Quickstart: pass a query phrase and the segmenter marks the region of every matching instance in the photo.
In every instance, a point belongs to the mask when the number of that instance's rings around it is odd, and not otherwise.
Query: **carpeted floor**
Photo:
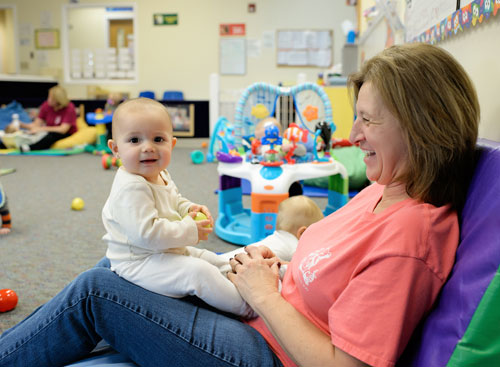
[[[22,320],[36,308],[50,299],[78,274],[94,265],[105,254],[106,244],[101,240],[104,230],[101,220],[101,211],[110,189],[115,169],[103,170],[99,157],[86,153],[69,156],[0,156],[0,169],[15,168],[16,171],[0,177],[9,201],[13,228],[10,234],[0,237],[0,289],[7,288],[13,289],[19,295],[19,303],[14,310],[0,314],[0,333]],[[193,164],[189,156],[193,149],[200,149],[201,143],[200,139],[183,139],[176,145],[169,171],[183,195],[193,201],[207,205],[215,218],[217,214],[217,195],[213,192],[218,186],[217,165],[213,163]],[[237,247],[220,239],[215,234],[210,236],[208,241],[201,242],[199,246],[218,252],[228,251]],[[74,211],[69,208],[74,197],[82,197],[86,205],[82,211]],[[327,199],[315,199],[323,209]],[[244,197],[244,206],[249,207],[249,197]]]

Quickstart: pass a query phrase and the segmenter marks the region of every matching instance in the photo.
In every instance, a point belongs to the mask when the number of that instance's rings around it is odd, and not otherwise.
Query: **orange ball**
[[[208,146],[207,142],[202,142],[201,145],[202,148],[206,148]]]
[[[1,289],[0,292],[0,312],[6,312],[11,310],[15,308],[18,302],[18,297],[16,293],[12,290],[10,289]]]

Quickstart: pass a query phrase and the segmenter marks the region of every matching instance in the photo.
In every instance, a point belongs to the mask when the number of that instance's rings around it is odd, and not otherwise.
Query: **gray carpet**
[[[79,273],[91,267],[105,254],[106,246],[101,239],[104,233],[101,217],[101,211],[110,189],[115,169],[103,170],[99,157],[86,153],[69,156],[0,156],[0,168],[15,168],[16,172],[0,177],[8,198],[13,228],[10,234],[0,237],[0,289],[7,288],[13,289],[19,295],[19,303],[14,310],[0,314],[0,333],[22,320],[36,308],[49,300]],[[201,139],[185,139],[179,141],[174,151],[169,171],[183,195],[193,201],[207,205],[215,218],[217,214],[217,196],[214,192],[218,185],[217,165],[213,163],[193,164],[189,156],[193,149],[200,149]],[[207,241],[201,242],[199,246],[218,252],[229,251],[237,247],[220,239],[214,233]],[[74,211],[69,208],[74,197],[82,197],[86,205],[83,211]],[[323,209],[327,199],[315,199]],[[249,196],[244,196],[244,206],[249,207]]]

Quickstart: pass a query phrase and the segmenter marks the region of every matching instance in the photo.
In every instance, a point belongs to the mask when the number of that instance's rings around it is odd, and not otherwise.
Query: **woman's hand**
[[[228,277],[236,286],[241,295],[247,302],[262,318],[270,331],[286,352],[298,365],[307,366],[324,366],[359,367],[367,365],[332,345],[330,337],[317,327],[282,297],[278,289],[278,272],[281,261],[265,246],[249,246],[245,248],[246,253],[240,253],[229,261],[233,272],[228,273]]]
[[[28,124],[26,129],[29,134],[34,134],[39,132],[42,131],[42,126],[37,125],[33,124]]]
[[[241,295],[250,306],[258,313],[260,306],[269,296],[279,294],[279,273],[280,261],[271,250],[264,246],[249,246],[245,248],[246,253],[239,253],[229,262],[233,271],[227,274],[228,279],[234,283]]]

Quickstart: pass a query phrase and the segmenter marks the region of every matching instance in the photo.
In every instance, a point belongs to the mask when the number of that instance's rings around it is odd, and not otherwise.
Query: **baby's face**
[[[110,147],[113,151],[121,160],[124,167],[128,172],[140,175],[150,182],[154,183],[158,183],[160,179],[159,174],[163,170],[169,165],[171,158],[172,150],[175,144],[176,140],[172,135],[172,129],[170,120],[166,112],[155,108],[136,110],[130,109],[121,113],[114,130],[115,138],[110,142]]]

